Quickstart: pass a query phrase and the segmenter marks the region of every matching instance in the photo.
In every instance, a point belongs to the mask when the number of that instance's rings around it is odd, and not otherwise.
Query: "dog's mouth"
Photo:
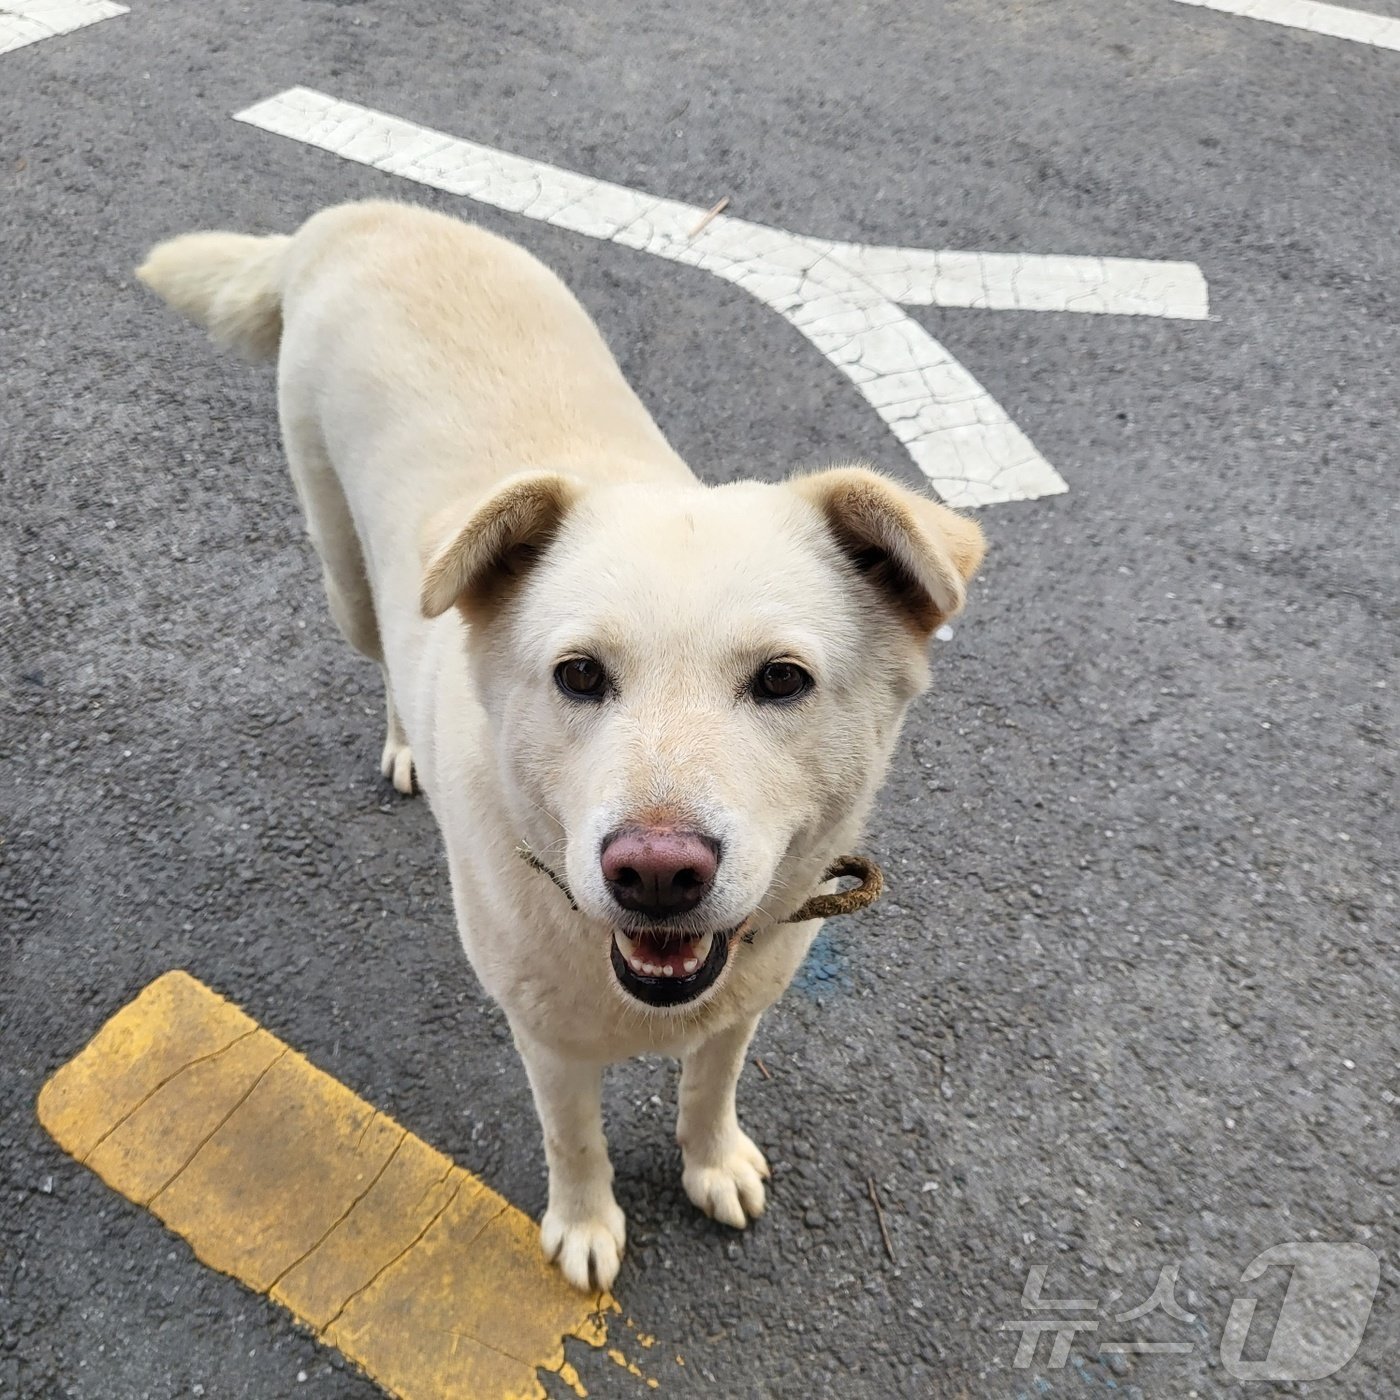
[[[620,985],[629,995],[651,1006],[670,1007],[693,1001],[716,983],[728,960],[732,938],[740,931],[736,929],[685,936],[674,932],[614,929],[610,950],[611,965]]]

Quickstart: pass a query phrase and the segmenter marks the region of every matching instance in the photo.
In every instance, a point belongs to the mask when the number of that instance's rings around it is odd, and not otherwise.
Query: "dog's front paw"
[[[582,1218],[571,1218],[552,1208],[547,1210],[541,1224],[541,1243],[546,1257],[557,1264],[568,1282],[577,1289],[586,1292],[609,1289],[617,1274],[625,1247],[625,1216],[614,1200],[610,1200]]]
[[[763,1213],[766,1198],[764,1182],[771,1174],[762,1152],[737,1126],[712,1154],[684,1153],[683,1186],[691,1201],[710,1217],[739,1230]]]
[[[407,743],[399,742],[392,737],[386,740],[381,759],[381,774],[390,780],[397,791],[407,796],[413,795],[415,791],[415,780],[411,748]]]

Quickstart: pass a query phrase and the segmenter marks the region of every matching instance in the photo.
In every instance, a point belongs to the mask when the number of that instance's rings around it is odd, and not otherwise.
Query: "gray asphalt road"
[[[672,1065],[636,1062],[611,1076],[607,1116],[633,1247],[618,1289],[626,1312],[657,1336],[664,1395],[809,1396],[1251,1395],[1218,1355],[1233,1298],[1261,1298],[1247,1357],[1263,1358],[1287,1270],[1240,1285],[1251,1259],[1280,1242],[1360,1241],[1381,1257],[1381,1283],[1360,1351],[1337,1376],[1279,1392],[1375,1398],[1400,1384],[1396,711],[1400,516],[1395,477],[1400,55],[1159,0],[947,0],[932,6],[600,3],[588,6],[134,1],[129,15],[0,56],[0,509],[3,899],[0,945],[0,1396],[371,1397],[374,1387],[61,1153],[34,1120],[40,1084],[152,977],[183,966],[530,1212],[543,1208],[543,1162],[520,1065],[457,946],[436,836],[424,805],[400,800],[378,781],[379,681],[333,634],[278,450],[271,375],[224,359],[140,291],[128,271],[154,239],[195,226],[284,230],[329,201],[387,194],[474,216],[536,250],[581,293],[676,445],[714,481],[858,455],[917,476],[853,388],[778,316],[711,275],[472,205],[230,121],[231,112],[297,83],[558,165],[808,233],[873,243],[1192,259],[1208,276],[1215,319],[1205,323],[996,311],[914,312],[985,383],[1071,484],[1068,495],[985,510],[990,562],[909,728],[868,844],[892,878],[881,907],[829,928],[810,967],[763,1026],[741,1108],[776,1171],[770,1215],[744,1237],[697,1217],[680,1192]],[[1046,1296],[1092,1299],[1107,1309],[1057,1368],[1044,1338],[1030,1367],[1015,1365],[1028,1269],[1044,1264]],[[572,1358],[595,1396],[630,1395],[631,1378],[582,1347]],[[1117,1323],[1174,1266],[1181,1310]],[[1171,1354],[1104,1354],[1098,1343],[1135,1337],[1182,1345]],[[894,1253],[885,1255],[866,1180],[878,1182]]]

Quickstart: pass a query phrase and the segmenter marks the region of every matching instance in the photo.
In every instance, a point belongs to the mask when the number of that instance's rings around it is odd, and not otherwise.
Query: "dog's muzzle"
[[[679,1006],[699,997],[714,984],[726,966],[735,939],[752,942],[755,936],[748,919],[733,929],[685,937],[660,931],[626,931],[614,927],[610,948],[611,965],[621,987],[638,1000],[655,1007]],[[883,890],[883,876],[878,866],[864,857],[849,854],[834,861],[825,872],[824,881],[855,879],[858,884],[832,893],[812,895],[800,908],[781,922],[796,923],[856,912],[877,901]],[[516,854],[556,885],[576,912],[579,908],[564,880],[521,842]]]

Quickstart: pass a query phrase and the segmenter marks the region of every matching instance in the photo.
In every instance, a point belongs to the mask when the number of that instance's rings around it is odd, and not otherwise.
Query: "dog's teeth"
[[[638,976],[670,979],[688,977],[696,973],[706,961],[712,948],[714,935],[708,932],[677,951],[678,956],[667,955],[662,962],[654,962],[644,955],[642,949],[648,947],[646,938],[633,938],[620,929],[615,929],[617,947],[630,970]]]
[[[634,973],[643,974],[647,965],[637,949],[635,941],[618,931],[618,943],[627,964]]]

